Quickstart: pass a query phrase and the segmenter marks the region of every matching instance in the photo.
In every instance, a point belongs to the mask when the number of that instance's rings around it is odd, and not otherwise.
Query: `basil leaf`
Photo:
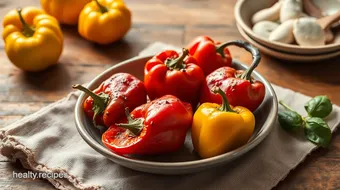
[[[298,128],[302,127],[303,123],[302,117],[297,112],[293,111],[283,111],[278,113],[278,120],[281,126],[284,130],[293,131],[294,131]]]
[[[328,125],[322,118],[316,117],[310,117],[305,120],[305,127],[304,129],[305,135],[307,139],[315,144],[319,145],[323,147],[327,147],[329,144],[332,136],[331,131]]]
[[[305,109],[308,113],[309,116],[314,117],[319,117],[323,118],[327,116],[331,113],[332,109],[332,104],[328,97],[326,96],[316,96],[305,104]]]

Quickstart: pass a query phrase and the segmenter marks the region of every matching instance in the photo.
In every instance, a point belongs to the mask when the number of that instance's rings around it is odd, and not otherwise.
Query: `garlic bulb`
[[[292,43],[294,42],[294,38],[293,31],[294,20],[289,20],[283,23],[279,26],[270,34],[269,39],[271,41],[275,41],[285,43]]]
[[[281,23],[283,23],[288,20],[292,19],[296,19],[302,17],[303,15],[303,9],[301,0],[285,0],[282,2],[282,6],[280,10],[280,19]]]
[[[278,2],[273,5],[273,6],[269,8],[263,9],[254,14],[251,21],[252,21],[253,24],[255,24],[261,21],[274,21],[279,20],[280,16],[280,11],[282,3],[282,1],[278,1]]]

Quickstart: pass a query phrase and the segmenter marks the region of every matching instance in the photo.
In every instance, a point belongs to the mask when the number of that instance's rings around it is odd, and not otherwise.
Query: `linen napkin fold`
[[[19,159],[25,168],[38,172],[64,173],[66,178],[46,179],[59,189],[186,189],[271,189],[302,161],[317,147],[303,138],[298,138],[282,130],[277,122],[266,139],[251,151],[230,164],[198,173],[178,176],[168,176],[149,174],[131,170],[114,163],[95,151],[83,141],[76,129],[74,122],[74,107],[79,93],[75,92],[70,94],[65,98],[44,108],[39,111],[20,120],[8,126],[0,131],[1,153],[12,161]],[[304,113],[303,105],[310,97],[273,85],[275,91],[278,97],[300,113]],[[340,125],[340,108],[334,105],[332,114],[325,119],[333,131]],[[156,43],[151,45],[140,54],[153,54],[161,49],[170,48],[179,49],[175,47],[160,43]]]

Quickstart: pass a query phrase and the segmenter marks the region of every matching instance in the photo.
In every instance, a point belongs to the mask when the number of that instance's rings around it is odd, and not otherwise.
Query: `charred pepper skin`
[[[83,106],[85,112],[88,117],[94,120],[97,125],[104,125],[108,127],[110,126],[125,116],[125,108],[133,109],[140,105],[144,104],[147,100],[146,98],[147,96],[145,87],[143,82],[135,77],[127,73],[118,73],[113,75],[102,83],[98,88],[94,90],[91,95],[91,91],[85,89],[79,85],[76,85],[73,87],[83,91],[85,90],[88,95],[90,95],[84,102]]]
[[[258,50],[247,42],[239,41],[232,41],[225,44],[232,45],[236,45],[244,48],[252,53],[253,57],[253,62],[251,66],[245,71],[241,70],[236,70],[230,67],[223,67],[216,70],[207,76],[205,81],[202,86],[201,92],[200,103],[209,102],[220,104],[222,103],[222,99],[220,95],[213,93],[212,90],[215,87],[219,87],[226,95],[231,105],[236,105],[245,107],[252,111],[255,111],[263,101],[265,94],[265,87],[263,83],[259,81],[254,80],[251,76],[252,72],[258,65],[260,61],[260,55]]]
[[[121,155],[147,155],[167,153],[174,152],[183,146],[187,131],[191,127],[193,115],[193,112],[190,104],[182,101],[176,97],[171,95],[166,95],[138,107],[133,110],[130,115],[127,110],[127,122],[113,125],[102,135],[102,141],[105,146],[114,152]]]

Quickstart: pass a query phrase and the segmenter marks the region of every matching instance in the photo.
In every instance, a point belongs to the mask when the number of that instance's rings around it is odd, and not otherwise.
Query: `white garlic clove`
[[[294,21],[293,32],[296,42],[301,46],[317,46],[324,45],[325,43],[325,35],[324,31],[318,23],[317,23],[315,18],[301,18]]]
[[[280,25],[274,22],[268,21],[261,21],[254,25],[253,29],[252,29],[254,33],[264,38],[268,39],[269,36],[272,31],[276,29],[276,28]]]
[[[275,3],[272,7],[264,9],[261,10],[254,14],[251,21],[252,21],[252,24],[255,24],[261,21],[274,21],[279,20],[280,16],[280,11],[282,3],[282,1],[278,1],[280,2]]]
[[[302,1],[300,0],[284,0],[282,4],[282,6],[280,10],[280,19],[281,23],[283,23],[288,20],[292,19],[296,19],[302,17],[303,15]]]
[[[289,20],[283,23],[279,26],[270,34],[269,39],[270,41],[274,41],[278,42],[285,43],[289,44],[294,42],[294,38],[293,31],[294,20]]]

